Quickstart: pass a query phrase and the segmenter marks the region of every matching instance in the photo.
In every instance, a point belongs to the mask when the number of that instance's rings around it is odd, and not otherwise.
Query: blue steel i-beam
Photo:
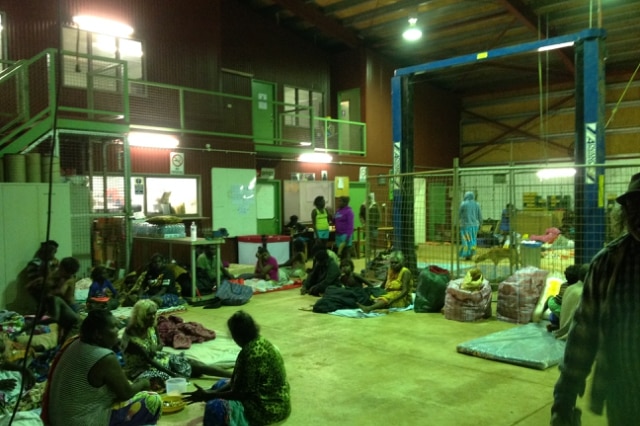
[[[605,125],[604,121],[605,97],[604,46],[603,37],[591,37],[580,40],[576,45],[575,51],[576,73],[576,97],[575,120],[576,137],[575,146],[575,162],[578,167],[575,179],[576,231],[575,264],[588,263],[597,252],[604,246],[605,238],[604,168],[600,165],[605,163]]]
[[[413,164],[401,160],[413,152],[413,146],[408,150],[407,132],[403,123],[403,100],[408,98],[409,78],[416,75],[518,54],[535,53],[540,49],[567,43],[574,43],[583,53],[577,56],[576,93],[583,95],[580,108],[576,107],[576,127],[578,133],[576,143],[576,164],[604,164],[605,153],[604,126],[603,122],[604,100],[604,72],[602,64],[602,42],[606,35],[606,30],[597,28],[584,30],[578,33],[481,52],[399,69],[395,71],[391,80],[392,128],[394,167],[394,174],[414,172],[408,166]],[[604,213],[602,196],[603,176],[601,167],[591,167],[584,172],[596,181],[593,183],[585,183],[587,176],[576,173],[576,204],[578,208],[578,223],[583,222],[591,232],[579,234],[576,243],[576,262],[589,260],[602,245],[604,238]],[[414,241],[401,241],[414,237],[403,229],[405,223],[395,216],[398,212],[394,211],[392,222],[400,227],[394,231],[397,247],[413,246]],[[400,186],[395,186],[394,195],[400,196]],[[581,163],[579,152],[582,148],[585,154]],[[578,117],[578,109],[583,110]],[[413,137],[409,138],[413,144]]]

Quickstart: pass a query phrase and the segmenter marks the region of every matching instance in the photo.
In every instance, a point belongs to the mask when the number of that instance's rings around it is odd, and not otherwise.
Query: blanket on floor
[[[385,293],[384,289],[377,287],[339,287],[334,285],[327,287],[325,294],[313,305],[313,312],[320,313],[328,313],[343,309],[358,309],[358,304],[365,305],[371,305],[371,296],[377,297]]]
[[[339,316],[351,318],[370,318],[384,316],[393,313],[398,312],[413,311],[413,305],[409,306],[404,308],[393,308],[378,310],[372,312],[366,313],[359,309],[342,309],[331,312],[328,314]]]
[[[180,317],[172,315],[167,316],[160,316],[157,321],[159,334],[163,344],[178,349],[187,349],[191,347],[192,343],[202,343],[216,338],[216,334],[214,330],[207,329],[200,323],[192,321],[186,322]]]
[[[197,345],[193,345],[187,350],[168,347],[164,347],[162,351],[178,354],[183,353],[186,357],[200,361],[206,364],[214,364],[223,368],[232,368],[235,364],[236,359],[240,351],[240,347],[236,344],[230,336],[218,334],[214,340],[209,340]]]
[[[531,368],[543,370],[560,362],[564,354],[565,341],[556,339],[554,335],[546,330],[547,321],[537,323],[530,323],[497,332],[459,344],[455,349],[460,353]]]

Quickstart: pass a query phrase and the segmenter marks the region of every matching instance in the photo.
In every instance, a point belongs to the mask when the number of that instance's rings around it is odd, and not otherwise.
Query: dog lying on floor
[[[476,256],[474,260],[476,264],[487,260],[491,260],[496,267],[499,263],[505,259],[509,259],[510,265],[517,265],[517,253],[515,249],[506,248],[498,247],[494,247],[487,251],[483,253]]]

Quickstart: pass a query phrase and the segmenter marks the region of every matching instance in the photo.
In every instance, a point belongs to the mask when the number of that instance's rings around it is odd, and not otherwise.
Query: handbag
[[[238,306],[247,303],[251,298],[253,294],[253,288],[249,286],[233,283],[225,279],[218,287],[216,294],[216,297],[220,299],[222,304],[225,305]]]

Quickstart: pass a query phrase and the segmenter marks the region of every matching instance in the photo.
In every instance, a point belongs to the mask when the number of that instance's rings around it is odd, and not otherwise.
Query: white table
[[[184,297],[190,303],[211,299],[216,296],[214,293],[207,295],[197,295],[196,254],[196,246],[215,245],[216,249],[216,282],[220,284],[221,272],[221,261],[220,246],[226,242],[223,238],[210,239],[200,238],[193,242],[190,237],[178,238],[163,238],[141,237],[135,236],[134,240],[144,243],[144,242],[163,243],[169,245],[169,257],[172,258],[172,247],[174,244],[179,245],[186,245],[190,246],[191,258],[191,277],[192,283],[191,290],[192,292],[191,297]]]

